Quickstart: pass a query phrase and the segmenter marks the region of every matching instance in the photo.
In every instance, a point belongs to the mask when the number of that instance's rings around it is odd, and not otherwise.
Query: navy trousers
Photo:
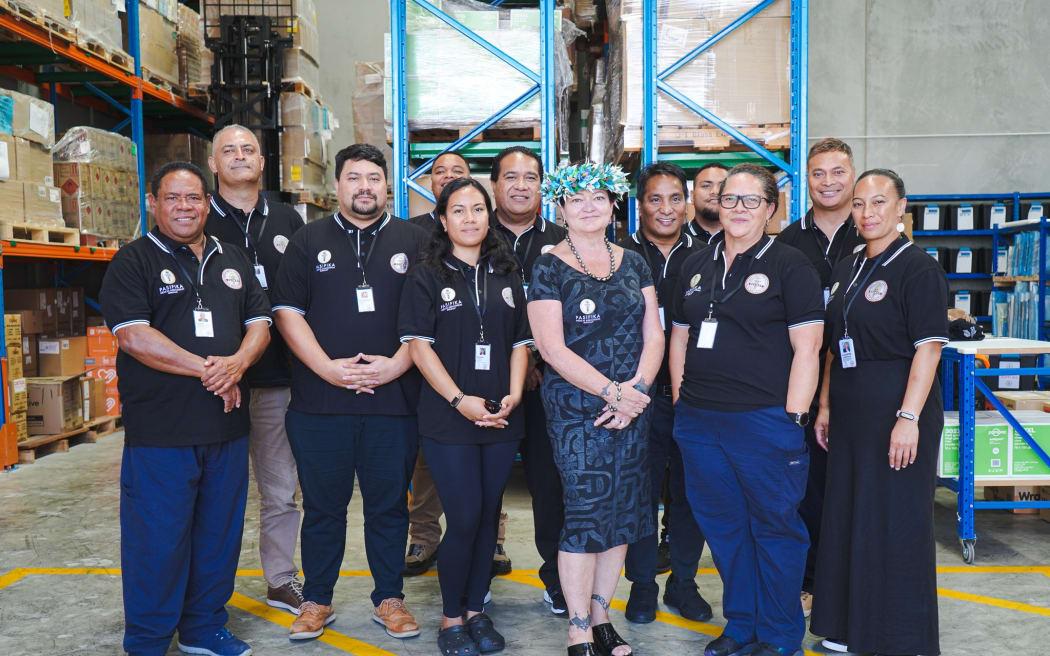
[[[542,561],[537,574],[547,589],[561,590],[557,561],[564,518],[563,490],[560,476],[554,461],[553,449],[547,430],[547,423],[540,388],[523,394],[526,435],[520,446],[527,484],[531,496],[534,524],[534,541]]]
[[[233,593],[241,542],[248,482],[248,436],[212,445],[189,447],[123,447],[120,514],[123,601],[125,612],[124,650],[132,655],[165,655],[176,629],[182,642],[191,644],[222,629],[229,618],[224,606]]]
[[[657,515],[666,472],[669,466],[670,503],[665,509],[670,537],[671,573],[677,580],[691,580],[695,578],[704,545],[704,537],[689,506],[686,494],[682,457],[680,450],[673,438],[674,410],[669,397],[658,395],[653,397],[649,435],[649,446],[650,474],[653,524],[657,525]],[[658,533],[654,533],[628,546],[625,566],[627,579],[633,582],[648,583],[655,581],[658,544]]]
[[[725,633],[742,643],[760,641],[793,651],[800,649],[806,627],[799,596],[808,545],[807,531],[798,511],[806,486],[809,457],[802,430],[790,420],[781,406],[746,412],[728,412],[700,409],[681,402],[675,405],[675,438],[683,453],[688,501],[706,538],[723,581],[723,613],[727,621]]]
[[[305,576],[304,599],[330,606],[345,551],[348,509],[357,475],[360,486],[364,509],[364,538],[366,557],[375,585],[371,598],[374,607],[390,597],[402,598],[402,578],[409,520],[407,505],[407,492],[418,448],[416,416],[366,415],[318,415],[289,410],[286,415],[286,429],[297,466],[303,503],[304,518],[301,529],[301,556]]]

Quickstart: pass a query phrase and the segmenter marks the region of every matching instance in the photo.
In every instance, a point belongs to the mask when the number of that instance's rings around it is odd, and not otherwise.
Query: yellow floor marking
[[[24,569],[20,568],[12,570],[0,577],[0,589],[1,589],[11,584],[16,582],[28,574]]]
[[[938,573],[1010,573],[1041,573],[1050,575],[1050,567],[1044,566],[942,566],[937,568]]]
[[[340,633],[330,628],[326,628],[323,634],[316,640],[357,656],[398,656],[382,649]],[[228,603],[234,607],[286,628],[290,626],[295,618],[289,613],[278,610],[239,593],[235,592]]]
[[[1050,617],[1050,608],[1034,606],[1028,604],[973,594],[942,588],[938,588],[938,594],[943,597],[971,602],[979,604],[1023,612]]]

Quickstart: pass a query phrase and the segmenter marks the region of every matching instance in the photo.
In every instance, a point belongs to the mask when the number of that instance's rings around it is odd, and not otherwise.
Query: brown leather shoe
[[[321,635],[325,627],[336,619],[332,606],[323,606],[311,601],[306,601],[298,608],[298,618],[290,625],[289,639],[296,640],[315,638]]]
[[[402,599],[394,597],[384,600],[379,606],[375,607],[372,619],[385,627],[387,634],[396,638],[405,638],[418,636],[420,632],[419,626],[415,619],[408,610]]]
[[[267,592],[266,603],[270,606],[284,610],[294,614],[298,614],[299,607],[305,602],[302,593],[302,582],[294,578],[280,587],[272,587],[268,586]]]

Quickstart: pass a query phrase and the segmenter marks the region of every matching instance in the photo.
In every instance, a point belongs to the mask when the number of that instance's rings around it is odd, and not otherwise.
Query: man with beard
[[[695,211],[694,219],[687,225],[685,230],[693,237],[701,240],[705,243],[712,243],[721,238],[722,227],[719,220],[719,207],[718,203],[719,189],[721,182],[726,179],[728,172],[728,167],[718,162],[710,162],[699,169],[694,179],[692,198]]]
[[[371,595],[372,618],[394,638],[418,636],[420,628],[404,604],[402,569],[408,529],[407,490],[418,447],[416,411],[421,380],[396,330],[401,292],[410,265],[418,261],[426,234],[419,228],[384,212],[387,191],[386,160],[376,147],[356,143],[338,152],[334,161],[339,211],[331,217],[308,224],[291,237],[271,296],[278,326],[293,354],[291,400],[286,419],[287,431],[298,469],[304,509],[301,542],[305,600],[289,630],[292,640],[318,637],[334,618],[332,599],[345,549],[347,510],[357,476],[363,497],[365,551],[375,587]]]

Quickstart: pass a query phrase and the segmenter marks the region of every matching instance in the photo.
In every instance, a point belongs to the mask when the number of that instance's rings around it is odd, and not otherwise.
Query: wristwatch
[[[456,408],[460,402],[464,397],[464,393],[460,392],[449,402],[450,407]]]
[[[800,427],[804,427],[808,425],[810,421],[810,417],[809,412],[805,412],[793,413],[786,411],[787,416],[797,425]]]
[[[917,416],[911,413],[907,412],[903,410],[898,410],[896,413],[896,417],[905,419],[913,421],[917,421]]]

